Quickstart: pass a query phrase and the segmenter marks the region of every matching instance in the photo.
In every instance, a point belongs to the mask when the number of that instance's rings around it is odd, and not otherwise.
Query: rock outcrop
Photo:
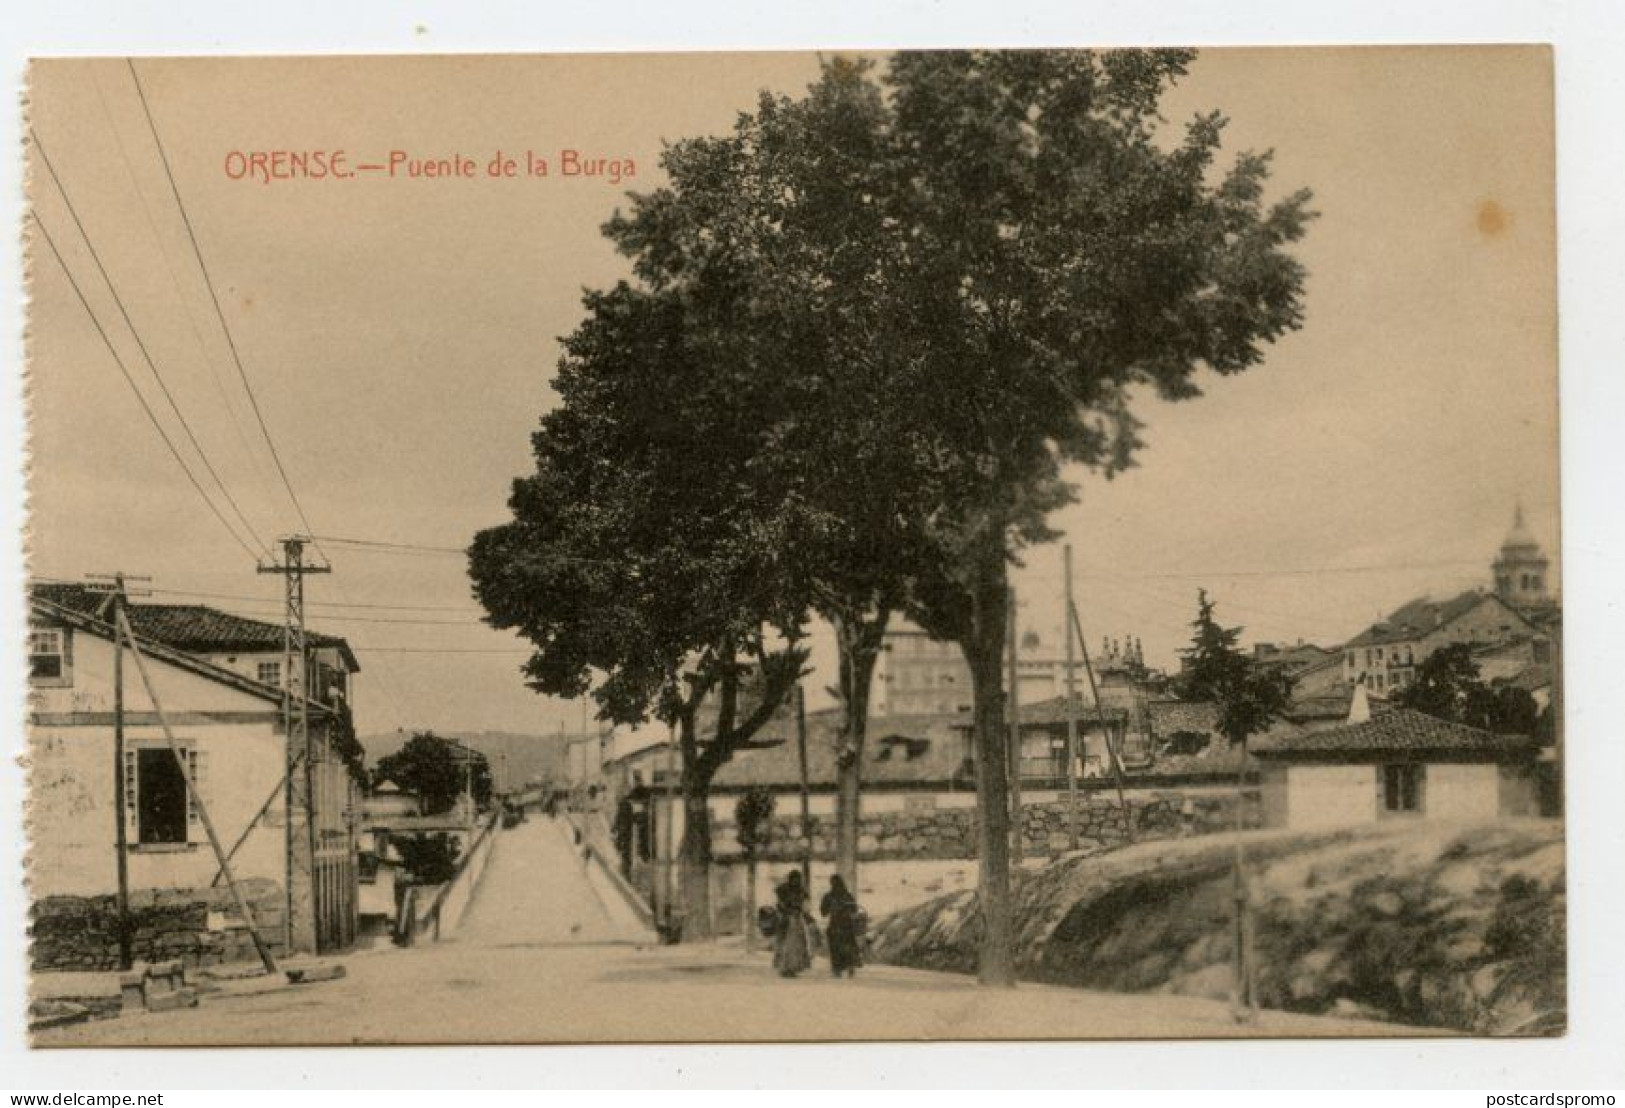
[[[1551,1034],[1564,1027],[1566,986],[1564,851],[1561,826],[1545,820],[1470,827],[1423,823],[1390,824],[1333,832],[1254,832],[1243,836],[1251,879],[1259,1001],[1267,1007],[1317,1013],[1350,1013],[1412,1024],[1491,1034]],[[1065,857],[1034,873],[1016,876],[1017,966],[1026,979],[1115,991],[1229,996],[1232,978],[1235,836],[1212,835]],[[974,893],[962,891],[899,913],[875,924],[874,959],[931,969],[973,972],[979,929]]]

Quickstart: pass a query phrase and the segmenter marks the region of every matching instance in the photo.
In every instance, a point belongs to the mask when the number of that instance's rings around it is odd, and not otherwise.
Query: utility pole
[[[801,830],[803,840],[802,867],[803,884],[810,892],[811,886],[811,865],[813,845],[810,811],[810,792],[804,690],[799,676],[794,689],[799,782]]]
[[[113,617],[105,621],[114,627],[114,725],[113,768],[118,930],[119,969],[128,971],[133,963],[129,907],[128,857],[125,761],[126,757],[123,655],[123,637],[118,629],[126,622],[127,580],[150,581],[150,577],[129,578],[121,572],[89,575],[91,581],[111,584],[92,584],[89,591],[108,594]]]
[[[1016,620],[1017,606],[1015,589],[1011,587],[1008,592],[1007,623],[1007,683],[1009,687],[1006,699],[1009,734],[1009,781],[1011,816],[1011,843],[1012,863],[1019,867],[1023,859],[1024,829],[1021,777],[1021,734],[1019,696],[1018,653]]]
[[[193,772],[181,747],[174,735],[126,615],[120,608],[114,632],[127,644],[170,751],[178,766],[188,794],[196,809],[212,850],[221,869],[240,916],[248,930],[267,974],[276,975],[278,969],[271,952],[260,933],[251,909],[231,870],[229,859],[221,844],[204,799],[199,792]]]
[[[1067,762],[1068,827],[1069,849],[1076,851],[1080,844],[1077,771],[1078,751],[1078,732],[1075,646],[1071,628],[1066,628],[1063,633],[1065,640],[1065,690],[1067,706],[1066,758]],[[1072,562],[1072,546],[1066,543],[1063,547],[1064,571],[1064,600],[1068,622],[1074,609]]]
[[[293,535],[282,538],[283,563],[258,567],[258,572],[279,574],[284,577],[285,615],[283,670],[283,715],[287,741],[286,762],[291,768],[299,757],[304,758],[302,804],[295,783],[297,775],[289,772],[285,796],[287,931],[287,948],[292,950],[295,913],[294,892],[294,870],[298,844],[294,813],[303,806],[309,856],[308,871],[313,910],[316,892],[317,829],[315,815],[315,783],[314,760],[309,731],[308,704],[310,693],[305,616],[304,577],[309,574],[330,573],[332,567],[304,562],[305,536]],[[295,663],[299,673],[295,687]]]
[[[1108,759],[1112,767],[1114,782],[1124,823],[1125,834],[1130,842],[1137,838],[1132,814],[1126,800],[1120,755],[1113,740],[1110,725],[1105,716],[1081,623],[1076,607],[1071,607],[1068,614],[1080,650],[1091,693],[1096,706],[1097,719],[1101,727]]]

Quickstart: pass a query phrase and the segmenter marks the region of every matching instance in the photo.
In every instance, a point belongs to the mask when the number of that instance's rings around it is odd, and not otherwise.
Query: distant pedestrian
[[[775,936],[773,966],[783,978],[793,978],[811,966],[811,938],[809,932],[810,917],[807,909],[808,895],[800,870],[792,870],[788,877],[776,889],[777,922]]]
[[[863,918],[860,907],[841,876],[833,875],[830,880],[830,888],[820,902],[820,914],[827,919],[826,930],[832,975],[852,977],[862,961]]]

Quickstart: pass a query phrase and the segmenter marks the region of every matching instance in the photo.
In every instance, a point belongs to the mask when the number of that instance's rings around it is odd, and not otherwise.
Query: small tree
[[[1531,693],[1513,685],[1496,685],[1485,682],[1467,644],[1453,644],[1430,653],[1418,666],[1415,680],[1394,696],[1395,704],[1440,718],[1500,734],[1536,735],[1542,727],[1542,711]]]
[[[769,842],[775,807],[775,797],[771,791],[761,786],[752,786],[736,801],[735,816],[737,840],[746,863],[746,889],[744,903],[744,930],[746,950],[754,949],[756,945],[757,879],[757,864],[760,851]]]
[[[460,855],[460,850],[455,840],[446,832],[405,836],[394,839],[394,845],[412,884],[436,885],[448,882],[455,876]]]
[[[1234,867],[1235,902],[1233,1011],[1238,1020],[1250,1020],[1257,1005],[1250,911],[1250,893],[1242,832],[1246,825],[1247,739],[1268,729],[1290,700],[1291,679],[1277,669],[1260,666],[1237,646],[1242,628],[1223,628],[1215,617],[1215,606],[1203,589],[1198,592],[1199,607],[1191,647],[1181,653],[1185,663],[1178,686],[1181,699],[1213,702],[1218,712],[1217,729],[1238,753]]]
[[[492,783],[488,763],[483,759],[466,760],[454,745],[430,732],[417,732],[400,749],[380,759],[373,772],[374,787],[387,778],[420,800],[424,814],[433,815],[449,811],[466,791],[471,793],[476,804],[483,807],[490,802]]]

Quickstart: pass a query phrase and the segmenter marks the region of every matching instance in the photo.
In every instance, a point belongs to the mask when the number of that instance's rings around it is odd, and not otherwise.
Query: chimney
[[[1351,725],[1367,722],[1371,719],[1370,706],[1366,686],[1361,683],[1355,685],[1346,722]]]

